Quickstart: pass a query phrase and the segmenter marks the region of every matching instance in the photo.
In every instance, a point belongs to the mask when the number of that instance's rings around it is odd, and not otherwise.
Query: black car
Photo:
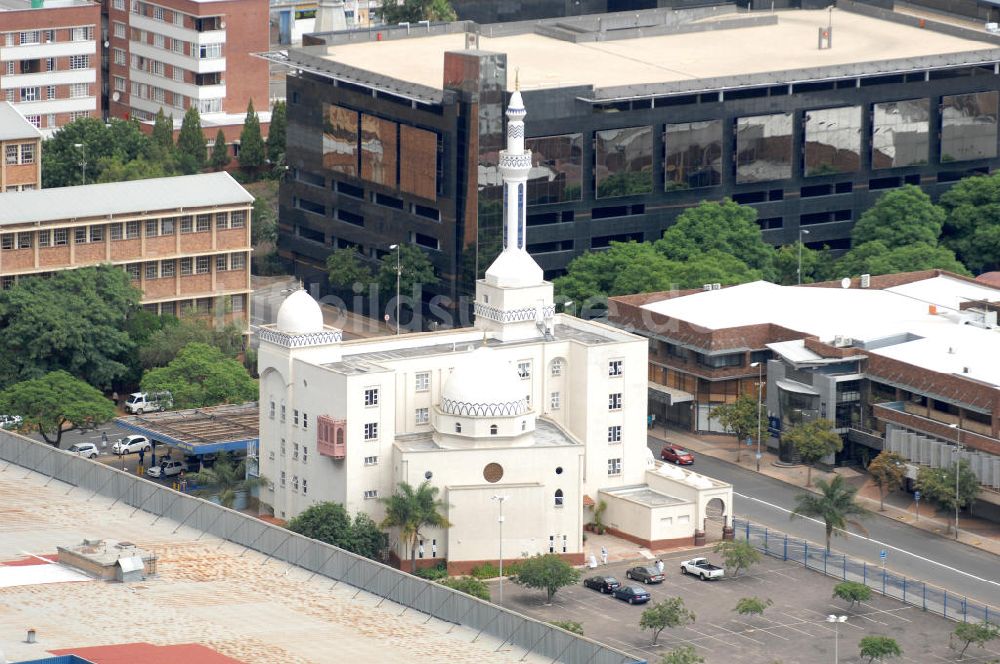
[[[664,581],[665,576],[654,567],[639,566],[628,569],[626,573],[626,577],[631,580],[641,581],[646,584],[653,583],[660,583]]]
[[[584,580],[583,585],[588,588],[598,590],[603,593],[610,593],[621,586],[620,582],[615,577],[601,576],[594,576]]]
[[[640,587],[628,586],[620,586],[611,593],[615,598],[627,601],[630,604],[636,604],[648,602],[650,598],[649,592]]]

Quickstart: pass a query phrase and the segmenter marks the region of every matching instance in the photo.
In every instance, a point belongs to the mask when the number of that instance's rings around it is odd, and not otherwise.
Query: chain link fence
[[[427,622],[433,617],[477,631],[477,639],[484,634],[501,641],[499,648],[524,649],[521,661],[531,656],[581,664],[646,664],[644,660],[607,646],[382,564],[199,498],[178,492],[145,479],[5,431],[0,431],[0,461],[30,469],[95,495],[101,495],[120,503],[178,523],[177,529],[186,526],[245,547],[328,578],[357,588],[392,602],[427,615]]]
[[[736,537],[747,541],[766,555],[802,564],[807,568],[841,580],[862,583],[877,592],[952,620],[968,622],[997,622],[1000,618],[1000,609],[932,585],[891,572],[881,566],[855,560],[843,554],[833,553],[821,546],[751,522],[745,519],[735,518],[734,523]]]

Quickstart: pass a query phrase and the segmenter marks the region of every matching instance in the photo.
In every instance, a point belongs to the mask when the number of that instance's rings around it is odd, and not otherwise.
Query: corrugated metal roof
[[[12,140],[28,138],[41,138],[42,134],[40,130],[27,121],[21,113],[13,106],[8,102],[0,102],[0,140]]]
[[[226,172],[214,173],[36,190],[0,194],[0,225],[78,219],[149,212],[228,205],[253,202],[253,197]]]

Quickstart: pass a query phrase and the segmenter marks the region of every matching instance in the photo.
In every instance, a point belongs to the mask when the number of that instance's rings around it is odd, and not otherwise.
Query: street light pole
[[[397,255],[396,276],[396,335],[399,335],[400,331],[400,279],[401,275],[400,252],[400,245],[396,244],[389,246],[390,250],[396,250]]]
[[[834,664],[839,664],[839,624],[846,622],[848,616],[844,615],[838,616],[832,614],[827,616],[826,622],[834,624],[835,634]]]
[[[750,367],[758,367],[758,393],[757,416],[757,441],[756,464],[756,471],[760,473],[761,449],[762,426],[761,422],[762,394],[762,377],[763,361],[751,363]]]
[[[799,231],[798,259],[797,272],[797,284],[801,286],[802,280],[801,267],[802,261],[802,257],[803,235],[808,235],[811,231],[804,229],[800,228]]]
[[[956,429],[957,435],[957,442],[954,468],[955,466],[955,499],[955,540],[959,540],[959,519],[960,465],[960,452],[962,451],[961,436],[962,431],[959,424],[948,425]]]
[[[502,495],[494,495],[491,499],[499,503],[499,515],[498,519],[499,529],[499,580],[498,605],[502,606],[503,602],[503,545],[502,532],[504,519],[503,514],[503,502],[509,497]]]
[[[85,185],[86,183],[86,148],[85,144],[81,143],[75,143],[74,147],[81,150],[82,154],[81,171],[81,176],[82,184]]]

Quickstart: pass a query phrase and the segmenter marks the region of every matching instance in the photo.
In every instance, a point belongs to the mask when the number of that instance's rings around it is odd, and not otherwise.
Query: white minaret
[[[506,340],[525,339],[539,336],[547,321],[551,321],[554,309],[552,284],[544,280],[543,271],[527,252],[526,221],[526,186],[531,164],[531,152],[524,148],[524,119],[526,114],[519,88],[516,84],[507,109],[507,149],[500,151],[499,168],[503,182],[504,217],[503,234],[503,250],[486,271],[485,279],[478,282],[475,307],[476,327],[495,332],[497,336]]]

